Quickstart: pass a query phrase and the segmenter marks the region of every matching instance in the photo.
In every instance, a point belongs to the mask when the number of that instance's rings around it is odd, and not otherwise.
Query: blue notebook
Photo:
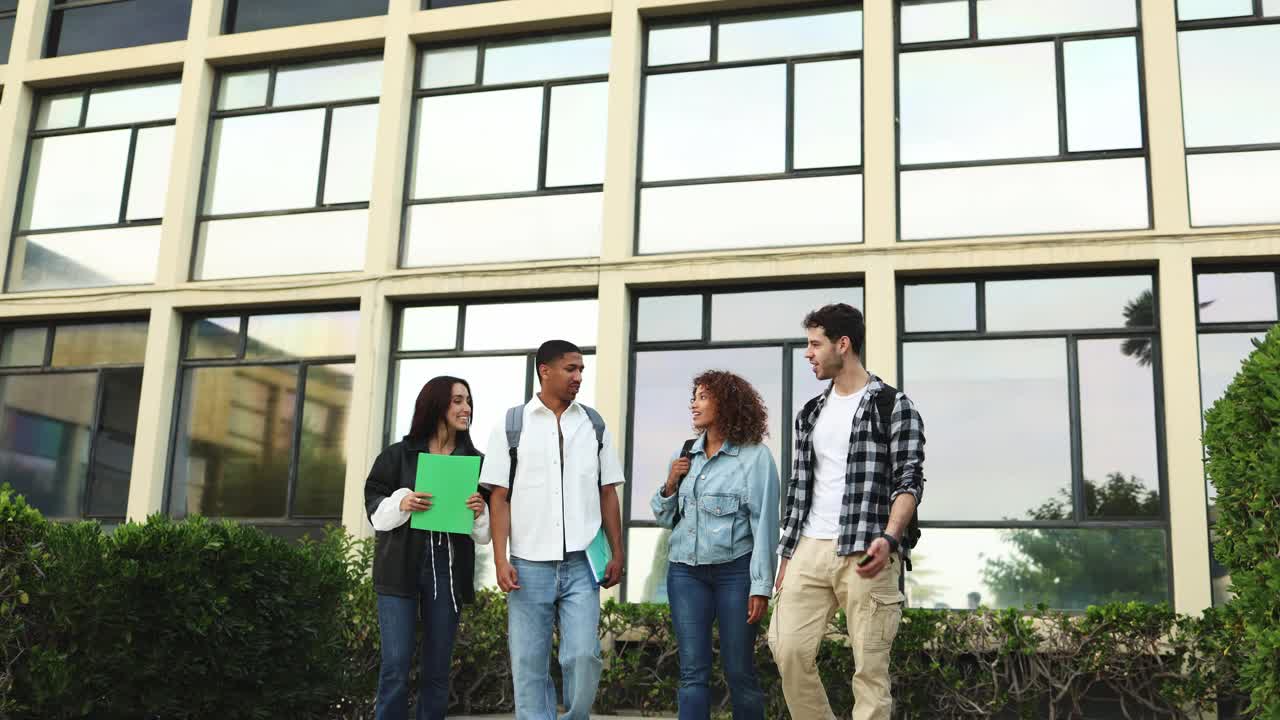
[[[612,552],[604,529],[602,526],[586,550],[587,558],[598,584],[602,584],[605,578],[605,571],[608,564],[612,559]]]

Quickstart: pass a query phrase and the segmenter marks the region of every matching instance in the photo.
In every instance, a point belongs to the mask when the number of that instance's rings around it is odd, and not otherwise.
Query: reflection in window
[[[208,168],[204,185],[194,276],[197,280],[360,270],[364,267],[382,67],[380,58],[358,58],[221,73],[210,129]]]
[[[1130,0],[1044,1],[1030,14],[1019,0],[991,0],[979,4],[904,0],[901,6],[899,70],[901,237],[906,240],[1147,228],[1150,224],[1135,3]],[[1009,42],[1018,37],[1036,38],[1023,42]]]
[[[666,602],[667,533],[654,527],[649,499],[666,475],[669,460],[693,435],[688,410],[692,378],[706,369],[722,369],[737,373],[753,384],[769,410],[767,445],[781,468],[789,468],[791,421],[797,408],[823,390],[803,356],[806,335],[801,323],[808,312],[828,303],[845,302],[862,310],[863,288],[848,285],[820,288],[710,292],[699,294],[646,295],[635,300],[633,382],[630,389],[632,420],[630,427],[627,515],[628,536],[630,565],[624,593],[628,601]]]
[[[1066,610],[1114,600],[1158,601],[1167,597],[1168,584],[1157,393],[1160,381],[1155,369],[1158,317],[1151,275],[1012,280],[904,281],[903,289],[902,383],[929,427],[930,511],[917,565],[927,571],[910,579],[913,603],[927,607],[1012,607],[1043,602]],[[967,537],[964,560],[950,548]],[[930,522],[948,523],[949,529],[928,526]],[[1116,542],[1133,543],[1128,549],[1113,547]],[[1137,552],[1131,568],[1128,551]]]
[[[602,186],[604,175],[608,96],[609,34],[595,32],[427,49],[421,54],[410,181],[408,186],[402,265],[409,267],[598,256],[603,224]]]
[[[1196,274],[1197,298],[1198,354],[1200,378],[1201,410],[1206,413],[1222,397],[1251,353],[1280,316],[1280,271],[1263,268],[1247,268],[1236,270],[1203,269]],[[1210,564],[1214,605],[1222,605],[1230,599],[1230,577],[1225,567],[1216,562],[1211,553]],[[1207,478],[1208,518],[1212,540],[1217,515],[1215,486]]]
[[[52,57],[165,42],[186,40],[191,7],[191,0],[107,0],[84,2],[73,0],[54,0],[49,22],[46,56]]]
[[[9,55],[16,14],[16,0],[0,3],[0,65],[7,63]]]
[[[398,316],[399,334],[394,349],[385,444],[396,442],[408,434],[417,395],[429,380],[446,374],[467,380],[472,386],[474,407],[470,433],[473,441],[482,453],[495,427],[500,427],[507,409],[527,402],[538,389],[534,363],[537,347],[547,339],[566,339],[584,349],[585,367],[578,402],[592,407],[595,402],[595,345],[598,305],[595,299],[533,301],[514,303],[477,303],[402,307]],[[477,545],[476,583],[486,587],[497,586],[491,545]]]
[[[1280,180],[1280,152],[1275,151],[1280,139],[1280,92],[1271,69],[1280,64],[1280,25],[1262,9],[1250,3],[1179,1],[1179,20],[1199,20],[1193,25],[1180,24],[1179,49],[1185,138],[1192,225],[1205,226],[1280,222],[1280,212],[1269,190]],[[1226,18],[1217,22],[1205,18]]]
[[[122,520],[126,512],[141,385],[147,325],[146,321],[67,325],[63,324],[0,328],[0,477],[45,515],[53,519],[100,518],[106,520]]]
[[[160,225],[166,199],[180,87],[176,80],[57,93],[39,97],[27,163],[25,184],[8,281],[10,291],[42,290],[153,283],[159,251]]]
[[[191,514],[273,521],[316,522],[341,516],[346,470],[346,451],[358,318],[356,310],[189,319],[180,388],[179,418],[168,511],[178,518]],[[202,358],[212,356],[225,358],[212,365]]]
[[[655,24],[648,28],[649,50],[645,72],[638,250],[644,254],[721,249],[861,242],[862,230],[861,64],[862,17],[860,8],[766,14],[731,15],[698,23]]]
[[[289,26],[352,19],[386,14],[388,0],[312,0],[302,3],[291,0],[228,0],[226,13],[225,32],[229,34]]]

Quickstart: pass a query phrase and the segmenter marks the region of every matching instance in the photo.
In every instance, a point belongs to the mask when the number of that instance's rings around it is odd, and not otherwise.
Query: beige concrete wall
[[[1147,231],[906,243],[896,242],[893,6],[890,0],[866,0],[864,68],[865,243],[847,245],[633,257],[636,155],[643,18],[786,4],[764,0],[513,0],[424,12],[416,0],[392,0],[388,16],[219,37],[222,0],[194,0],[189,38],[183,42],[39,60],[49,0],[22,0],[17,18],[11,63],[0,67],[0,250],[7,254],[34,94],[43,88],[79,85],[98,80],[181,72],[183,83],[158,277],[154,286],[0,295],[0,320],[119,313],[151,313],[145,375],[128,513],[136,519],[162,509],[183,313],[226,305],[350,302],[362,308],[343,521],[356,532],[368,533],[359,496],[365,470],[381,447],[394,301],[459,294],[503,296],[567,290],[598,291],[600,299],[598,404],[619,436],[625,433],[630,288],[729,281],[766,282],[779,277],[858,278],[866,284],[869,353],[879,374],[896,383],[895,288],[902,275],[1000,268],[1094,268],[1112,265],[1159,270],[1163,363],[1176,607],[1190,613],[1209,605],[1208,554],[1199,445],[1198,384],[1191,269],[1205,259],[1280,258],[1280,227],[1193,230],[1188,224],[1173,0],[1144,0],[1142,10],[1155,226]],[[598,259],[401,270],[396,267],[417,44],[607,24],[613,31],[602,255]],[[189,273],[210,101],[217,68],[352,50],[383,50],[384,71],[366,266],[357,273],[191,283]]]

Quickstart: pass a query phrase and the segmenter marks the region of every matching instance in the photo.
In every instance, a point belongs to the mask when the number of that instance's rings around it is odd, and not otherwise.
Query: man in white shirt
[[[522,426],[513,474],[505,423],[495,426],[488,443],[480,482],[492,489],[490,512],[498,584],[509,595],[509,638],[517,720],[555,720],[557,707],[555,688],[549,674],[553,627],[558,615],[560,632],[559,655],[563,678],[564,720],[587,720],[602,670],[598,637],[599,589],[619,583],[625,564],[617,487],[625,480],[608,430],[598,437],[588,410],[576,402],[585,363],[580,348],[564,340],[544,342],[535,359],[541,390],[522,410]],[[584,551],[603,527],[613,554],[599,585]]]

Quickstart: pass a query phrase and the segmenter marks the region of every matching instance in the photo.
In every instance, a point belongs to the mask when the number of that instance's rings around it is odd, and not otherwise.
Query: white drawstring
[[[437,598],[437,582],[435,556],[434,550],[435,540],[435,535],[434,531],[429,531],[429,540],[428,551],[431,555],[432,573],[432,578],[433,600]]]
[[[445,540],[448,542],[449,564],[449,580],[451,601],[456,616],[458,613],[458,609],[455,596],[454,595],[454,586],[452,570],[453,560],[454,560],[453,555],[452,542]]]
[[[455,613],[458,614],[458,609],[456,599],[454,592],[452,567],[454,559],[452,545],[446,534],[442,534],[438,536],[440,543],[447,546],[449,557],[449,561],[448,566],[451,603]],[[431,556],[432,568],[432,578],[433,600],[438,599],[438,590],[434,547],[436,543],[437,534],[433,531],[429,531],[430,535],[429,542],[429,551]]]

